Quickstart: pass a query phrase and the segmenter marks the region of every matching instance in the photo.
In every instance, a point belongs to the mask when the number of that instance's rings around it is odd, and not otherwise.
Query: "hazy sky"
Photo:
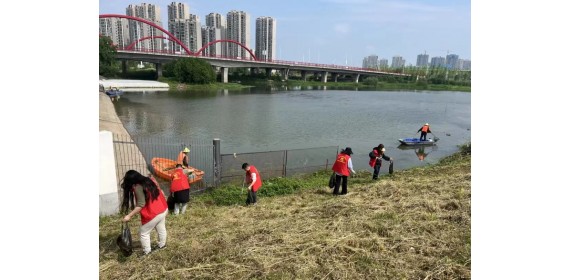
[[[435,56],[445,56],[448,52],[459,55],[460,59],[471,59],[471,2],[466,0],[425,0],[421,1],[401,0],[288,0],[284,1],[254,0],[241,1],[229,0],[217,0],[197,1],[190,0],[178,2],[189,4],[191,14],[199,15],[201,25],[205,25],[205,16],[211,12],[220,13],[225,17],[230,10],[240,10],[250,14],[251,48],[255,48],[255,19],[261,16],[271,16],[277,20],[277,42],[276,59],[357,66],[361,66],[363,57],[373,54],[386,59],[391,63],[392,57],[398,55],[406,59],[406,65],[410,64],[415,65],[418,54],[426,52],[431,58]],[[99,14],[125,14],[127,5],[146,3],[158,5],[161,9],[162,25],[167,30],[167,6],[174,1],[158,0],[143,1],[115,0],[99,0]]]

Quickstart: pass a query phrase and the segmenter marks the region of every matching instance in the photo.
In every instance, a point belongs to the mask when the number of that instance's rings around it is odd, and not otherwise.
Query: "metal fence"
[[[121,135],[113,134],[113,141],[117,174],[117,181],[119,185],[126,171],[133,169],[144,175],[155,174],[151,164],[153,158],[163,158],[176,160],[180,152],[186,147],[190,148],[189,159],[189,165],[205,172],[203,180],[191,185],[191,192],[199,192],[222,183],[228,183],[243,180],[244,172],[241,167],[244,162],[255,165],[264,179],[279,177],[288,177],[331,168],[340,148],[336,146],[263,152],[232,154],[220,154],[220,139],[215,139],[211,141],[191,139],[179,140],[166,139],[158,137],[131,137],[127,135]],[[171,182],[160,179],[155,175],[167,195]]]
[[[290,177],[300,174],[304,174],[331,168],[335,160],[339,150],[338,146],[324,147],[286,150],[263,152],[248,153],[232,154],[221,154],[221,161],[220,181],[223,183],[235,182],[243,180],[244,172],[241,168],[242,164],[246,162],[257,167],[263,179],[267,179],[277,177]]]
[[[203,180],[191,185],[192,192],[200,191],[214,184],[213,160],[213,146],[212,142],[201,140],[174,140],[155,137],[131,137],[128,135],[121,135],[113,134],[113,140],[118,183],[127,171],[131,169],[136,170],[144,175],[155,172],[150,164],[152,159],[156,157],[176,160],[180,152],[186,147],[190,148],[189,157],[189,165],[205,172]],[[163,189],[169,190],[170,182],[162,180],[156,176]]]

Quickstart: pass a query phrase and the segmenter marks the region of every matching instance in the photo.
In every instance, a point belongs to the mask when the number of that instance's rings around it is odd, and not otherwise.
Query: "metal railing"
[[[223,183],[229,183],[243,180],[244,172],[241,168],[242,164],[246,162],[257,167],[263,179],[278,177],[289,177],[331,168],[340,147],[334,146],[261,152],[244,153],[236,154],[220,154],[220,139],[215,139],[211,141],[191,139],[180,140],[174,139],[166,139],[158,137],[150,137],[122,135],[113,134],[113,141],[117,174],[117,181],[119,185],[125,173],[129,170],[135,170],[144,175],[153,174],[167,194],[170,187],[170,181],[160,179],[151,164],[153,158],[164,158],[176,161],[179,153],[186,147],[190,148],[189,157],[189,165],[205,172],[202,180],[191,185],[191,192],[199,192],[211,187],[218,186]]]
[[[221,154],[221,164],[220,181],[223,183],[235,182],[243,180],[244,172],[241,168],[242,164],[247,162],[248,164],[256,166],[262,178],[267,179],[277,177],[289,177],[301,174],[309,173],[321,170],[330,169],[335,160],[339,150],[338,146],[323,147],[262,152],[234,154]]]

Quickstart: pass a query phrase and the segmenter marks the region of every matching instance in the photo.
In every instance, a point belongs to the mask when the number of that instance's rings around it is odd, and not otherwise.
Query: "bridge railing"
[[[346,70],[365,71],[375,73],[383,73],[393,75],[409,76],[409,74],[405,74],[382,71],[376,69],[357,67],[339,65],[329,64],[324,64],[305,62],[292,61],[267,59],[268,60],[256,60],[255,62],[276,64],[301,66],[324,68]],[[180,52],[175,52],[171,50],[162,50],[139,48],[134,48],[130,50],[123,48],[118,47],[117,50],[127,52],[135,52],[146,53],[161,54],[176,55],[184,57],[204,57],[209,58],[224,59],[236,61],[246,61],[250,62],[253,60],[249,57],[234,57],[218,55],[203,55],[195,56]]]

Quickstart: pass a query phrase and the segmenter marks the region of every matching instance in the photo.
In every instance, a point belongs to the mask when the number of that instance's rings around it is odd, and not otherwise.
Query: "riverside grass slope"
[[[320,174],[320,184],[301,188],[291,195],[267,197],[260,195],[258,205],[252,207],[211,205],[216,202],[208,195],[192,201],[185,215],[167,217],[168,242],[166,248],[142,257],[137,231],[140,224],[139,216],[131,222],[136,253],[126,258],[121,255],[114,241],[120,230],[120,215],[100,218],[99,257],[100,279],[470,279],[471,251],[470,231],[471,227],[471,167],[470,144],[462,147],[461,151],[434,165],[396,172],[391,175],[381,176],[379,181],[371,182],[371,173],[363,172],[349,179],[349,193],[345,196],[332,196],[328,184],[328,172]],[[240,202],[245,201],[245,193],[237,196]],[[156,245],[156,233],[152,232],[152,243]]]

